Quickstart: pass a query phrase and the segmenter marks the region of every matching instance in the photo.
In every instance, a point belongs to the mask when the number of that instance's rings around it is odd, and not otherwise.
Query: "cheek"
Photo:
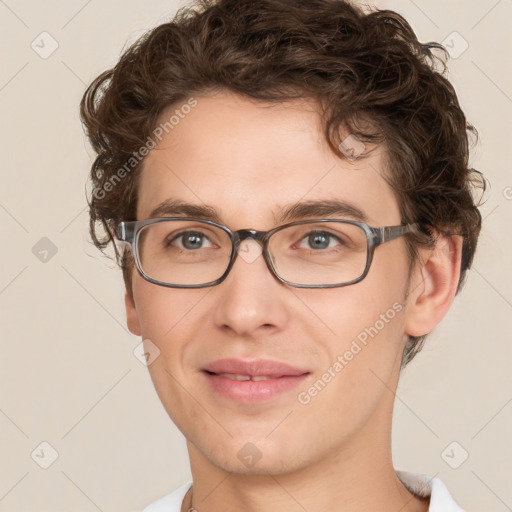
[[[194,329],[204,324],[204,319],[196,317],[201,308],[197,307],[209,290],[205,289],[191,290],[181,290],[157,286],[138,278],[134,283],[134,297],[142,338],[151,341],[159,355],[149,367],[150,372],[159,393],[162,386],[174,388],[177,383],[173,383],[173,376],[180,381],[186,368],[185,359],[187,348],[194,340]]]
[[[143,337],[163,341],[172,338],[174,329],[189,315],[193,314],[194,307],[201,301],[208,289],[182,290],[155,285],[144,280],[140,276],[136,276],[133,281],[133,289],[135,305]]]
[[[315,290],[301,290],[301,300],[316,317],[317,321],[304,321],[304,327],[309,329],[308,335],[312,339],[317,339],[319,331],[323,330],[326,335],[326,344],[330,352],[346,349],[351,340],[357,339],[363,343],[367,340],[378,336],[383,343],[401,342],[404,325],[404,317],[402,313],[405,308],[404,297],[407,281],[407,269],[400,265],[392,264],[388,266],[378,265],[375,260],[370,272],[363,281],[347,287],[321,290],[321,293],[315,294]]]
[[[363,287],[357,291],[356,284],[352,291],[343,296],[337,291],[338,296],[325,301],[321,315],[324,321],[335,332],[324,338],[323,351],[315,380],[307,387],[300,390],[301,394],[297,397],[300,404],[299,415],[303,420],[310,419],[313,423],[316,418],[323,418],[323,428],[326,432],[339,433],[342,429],[348,437],[361,429],[381,403],[384,408],[389,405],[388,401],[392,395],[388,390],[394,388],[393,382],[398,374],[403,346],[404,312],[400,287],[393,290],[390,286],[385,293],[376,293],[369,295]],[[309,338],[315,333],[308,333]]]
[[[404,292],[406,288],[408,274],[407,257],[405,252],[390,251],[384,246],[377,251],[369,273],[364,280],[356,284],[343,288],[323,290],[321,294],[315,296],[312,289],[302,296],[302,300],[317,316],[319,322],[303,322],[309,339],[318,340],[319,327],[322,323],[325,327],[321,349],[324,353],[321,359],[326,372],[332,364],[342,361],[343,370],[335,373],[345,375],[338,381],[344,381],[348,387],[356,386],[364,379],[377,381],[372,371],[386,382],[395,368],[404,346],[405,304]]]
[[[187,355],[190,351],[189,346],[193,346],[193,340],[198,337],[193,333],[197,327],[203,324],[203,320],[194,316],[200,308],[195,308],[201,301],[207,291],[203,290],[179,290],[157,286],[137,279],[134,283],[134,296],[143,340],[150,340],[149,348],[157,355],[147,367],[159,398],[170,417],[180,430],[187,431],[189,422],[193,422],[200,412],[191,400],[185,389],[187,388],[187,378],[190,378],[190,367],[187,363]]]

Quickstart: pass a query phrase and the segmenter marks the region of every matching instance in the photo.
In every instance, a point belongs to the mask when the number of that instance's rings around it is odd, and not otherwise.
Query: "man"
[[[461,511],[440,479],[394,470],[391,452],[391,427],[394,396],[401,369],[416,355],[425,339],[446,314],[472,261],[482,220],[471,194],[481,176],[468,167],[468,126],[451,84],[435,69],[437,45],[421,45],[405,20],[391,11],[366,12],[341,0],[220,0],[179,12],[175,19],[152,30],[124,53],[116,67],[100,75],[88,89],[81,103],[82,119],[97,156],[91,172],[91,234],[100,249],[113,242],[125,277],[127,322],[132,333],[143,338],[151,377],[164,408],[187,439],[193,481],[148,507],[145,511],[368,511]]]

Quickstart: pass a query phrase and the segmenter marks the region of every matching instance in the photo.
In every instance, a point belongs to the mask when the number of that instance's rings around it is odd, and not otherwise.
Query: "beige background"
[[[79,123],[78,104],[86,85],[103,70],[114,65],[124,45],[176,12],[178,1],[72,1],[0,0],[0,46],[2,53],[0,72],[1,147],[0,225],[3,243],[0,278],[1,349],[0,424],[0,511],[136,511],[190,478],[184,440],[166,415],[153,389],[146,369],[132,353],[140,341],[125,328],[121,275],[110,261],[100,256],[88,239],[84,185],[92,158]],[[484,171],[492,186],[482,210],[485,221],[477,256],[466,286],[446,320],[432,336],[422,354],[404,372],[397,394],[393,438],[395,467],[440,476],[463,507],[470,511],[504,511],[512,509],[511,461],[512,387],[510,368],[512,361],[511,327],[512,297],[512,176],[510,170],[510,126],[512,106],[511,39],[512,0],[459,1],[391,0],[375,2],[381,8],[390,7],[405,15],[423,40],[446,40],[452,48],[451,75],[467,115],[480,131],[480,142],[473,152],[472,165]],[[59,43],[56,51],[45,59],[39,54],[52,49],[52,39]]]

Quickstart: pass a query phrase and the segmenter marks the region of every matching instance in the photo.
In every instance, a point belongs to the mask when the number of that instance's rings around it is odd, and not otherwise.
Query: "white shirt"
[[[446,487],[440,479],[426,475],[396,470],[396,474],[405,487],[412,493],[419,497],[430,497],[429,512],[465,512],[457,504],[451,496]],[[185,495],[192,485],[192,482],[188,482],[171,493],[156,501],[144,508],[143,512],[180,512],[183,500]]]

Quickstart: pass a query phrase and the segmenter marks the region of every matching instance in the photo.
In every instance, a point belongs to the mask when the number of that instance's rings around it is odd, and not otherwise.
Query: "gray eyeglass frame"
[[[267,266],[276,279],[282,283],[297,288],[330,288],[348,286],[362,281],[367,275],[371,265],[375,248],[385,243],[396,239],[408,233],[418,230],[418,224],[410,224],[393,226],[373,227],[363,222],[344,219],[315,219],[296,221],[279,226],[267,231],[260,231],[252,229],[242,229],[235,231],[213,221],[191,217],[161,217],[151,219],[132,221],[124,221],[119,224],[116,230],[118,240],[130,245],[138,272],[146,280],[157,285],[174,288],[202,288],[214,286],[224,281],[232,268],[238,254],[238,249],[242,241],[250,238],[260,242],[263,247],[262,253]],[[290,282],[280,277],[275,269],[268,251],[268,241],[274,233],[291,226],[310,223],[335,223],[333,222],[353,225],[358,227],[364,231],[367,241],[367,252],[366,265],[362,275],[352,281],[336,284],[307,285]],[[138,235],[141,229],[149,225],[173,220],[178,221],[192,221],[221,228],[229,237],[232,244],[231,256],[227,267],[223,275],[215,281],[198,285],[185,285],[168,283],[154,279],[145,274],[140,263],[138,251]]]

